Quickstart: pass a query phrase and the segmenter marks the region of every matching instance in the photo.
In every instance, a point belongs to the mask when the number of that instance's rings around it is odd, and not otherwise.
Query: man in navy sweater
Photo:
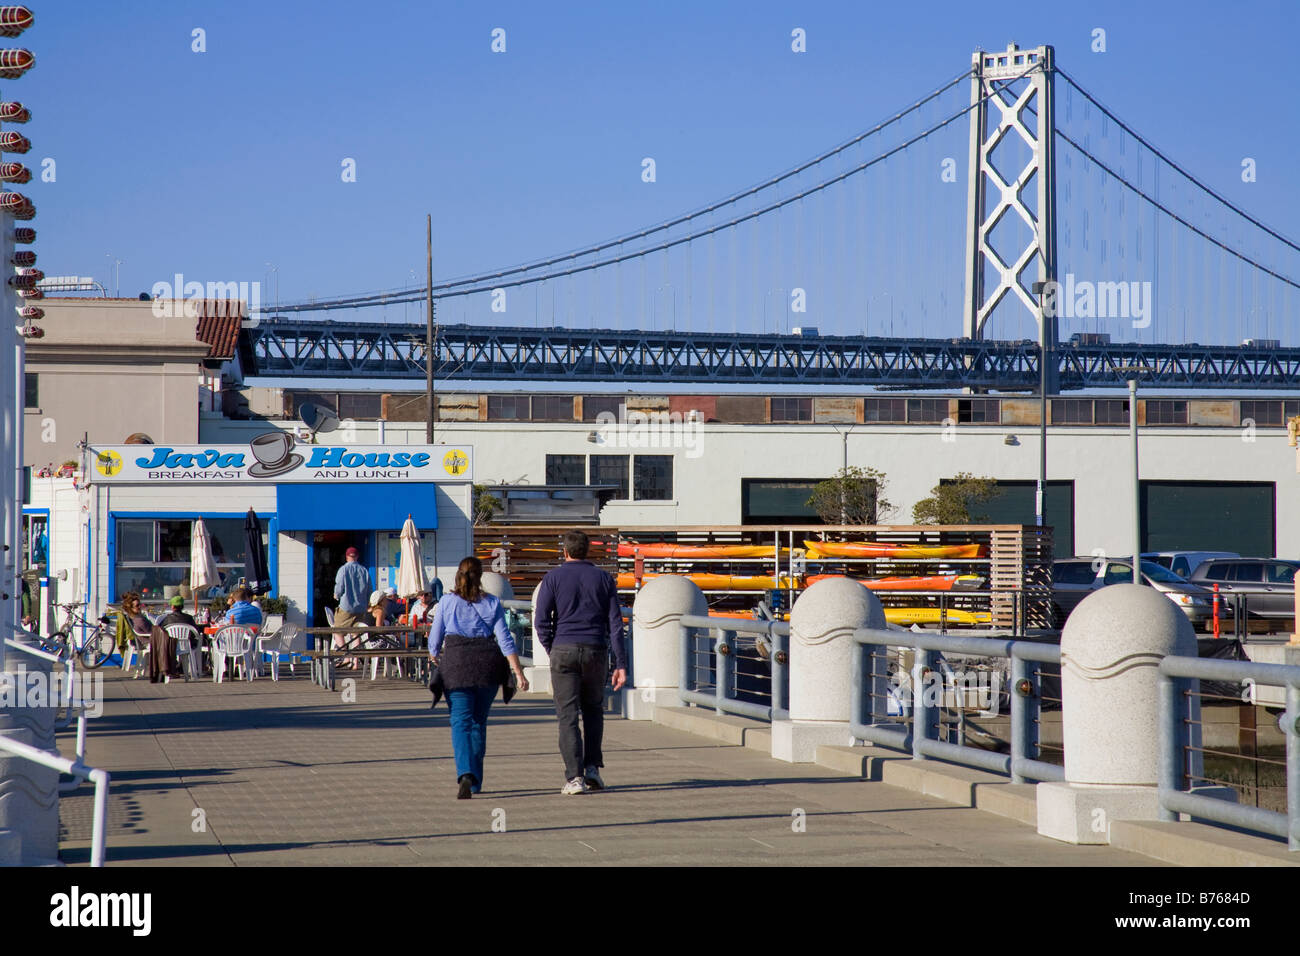
[[[588,561],[589,538],[576,529],[564,534],[564,564],[548,572],[539,586],[534,614],[535,635],[550,656],[551,675],[559,729],[559,747],[564,760],[566,782],[560,793],[570,795],[605,789],[598,769],[603,766],[602,748],[604,691],[611,649],[616,662],[610,684],[616,692],[625,685],[627,667],[623,639],[622,613],[614,578]]]

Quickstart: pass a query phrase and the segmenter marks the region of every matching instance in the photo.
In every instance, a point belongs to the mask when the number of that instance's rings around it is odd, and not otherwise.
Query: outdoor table
[[[335,690],[335,660],[348,657],[366,658],[395,656],[413,660],[417,665],[416,672],[422,677],[426,666],[427,650],[412,647],[410,641],[414,636],[427,634],[427,627],[413,626],[362,627],[348,625],[344,626],[306,628],[304,633],[314,638],[327,636],[341,635],[345,637],[342,647],[334,648],[330,639],[319,643],[311,652],[313,681],[326,689]],[[363,642],[377,637],[386,639],[387,647],[372,650],[362,647]]]

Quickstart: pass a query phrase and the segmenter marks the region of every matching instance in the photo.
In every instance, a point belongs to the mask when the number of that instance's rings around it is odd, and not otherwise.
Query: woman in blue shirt
[[[441,672],[451,711],[452,738],[459,787],[457,799],[467,799],[482,788],[486,735],[486,719],[498,689],[508,681],[507,665],[514,674],[521,692],[530,688],[521,668],[514,639],[507,626],[503,607],[497,598],[481,590],[482,564],[477,557],[468,557],[459,562],[454,589],[435,606],[429,632],[429,654]]]

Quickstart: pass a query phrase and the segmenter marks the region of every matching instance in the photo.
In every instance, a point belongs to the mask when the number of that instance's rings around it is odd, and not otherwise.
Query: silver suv
[[[1210,589],[1218,583],[1221,596],[1226,597],[1231,607],[1233,595],[1245,595],[1247,616],[1254,617],[1280,619],[1293,617],[1295,613],[1295,575],[1300,562],[1291,560],[1264,558],[1238,558],[1213,560],[1201,563],[1191,576],[1190,581]]]

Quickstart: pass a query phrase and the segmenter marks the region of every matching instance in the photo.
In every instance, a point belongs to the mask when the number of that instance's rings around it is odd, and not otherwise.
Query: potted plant
[[[288,608],[288,604],[285,598],[278,596],[272,596],[268,595],[261,598],[260,605],[264,615],[286,615]]]

